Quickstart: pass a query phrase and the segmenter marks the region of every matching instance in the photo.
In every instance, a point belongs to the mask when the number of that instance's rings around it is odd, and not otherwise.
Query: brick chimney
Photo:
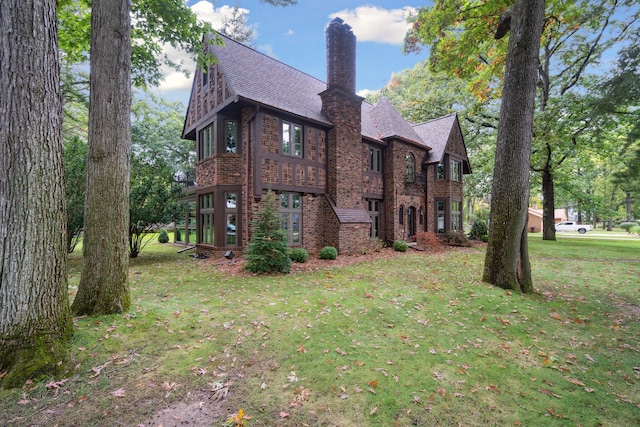
[[[350,93],[355,93],[356,83],[356,65],[356,38],[351,29],[341,18],[335,18],[328,26],[326,32],[327,54],[327,82],[329,90],[334,87],[342,89]]]
[[[335,18],[326,28],[327,52],[327,89],[320,94],[322,101],[322,111],[333,124],[333,128],[328,132],[328,161],[327,184],[328,192],[338,208],[363,208],[362,191],[362,147],[361,124],[361,106],[363,98],[356,95],[355,87],[356,38],[351,29],[341,18]]]

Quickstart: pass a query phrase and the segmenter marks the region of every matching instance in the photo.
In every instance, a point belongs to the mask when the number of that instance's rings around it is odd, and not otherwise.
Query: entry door
[[[409,207],[407,210],[407,238],[412,237],[410,236],[415,236],[416,232],[416,211],[415,207]]]

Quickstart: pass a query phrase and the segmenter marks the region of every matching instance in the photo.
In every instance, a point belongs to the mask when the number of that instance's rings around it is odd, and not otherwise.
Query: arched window
[[[415,158],[412,153],[408,153],[406,156],[406,182],[411,183],[415,182]]]

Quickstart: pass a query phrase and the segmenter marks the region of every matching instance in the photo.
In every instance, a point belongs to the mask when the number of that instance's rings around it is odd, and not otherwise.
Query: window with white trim
[[[303,157],[303,126],[284,121],[282,123],[282,154],[288,156],[299,157]]]

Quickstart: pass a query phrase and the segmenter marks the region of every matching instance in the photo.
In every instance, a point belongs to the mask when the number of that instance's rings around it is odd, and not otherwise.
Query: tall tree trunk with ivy
[[[84,262],[78,291],[71,310],[76,314],[104,314],[121,313],[129,309],[130,303],[128,276],[129,257],[128,251],[129,201],[131,83],[131,55],[130,0],[94,0],[92,4],[90,62],[90,95],[84,226],[83,251]]]
[[[497,141],[492,192],[489,238],[484,267],[483,281],[505,288],[525,292],[533,291],[528,251],[527,230],[530,158],[532,139],[536,86],[538,75],[538,60],[545,5],[545,0],[519,0],[502,16],[496,38],[502,37],[510,30]]]
[[[67,294],[66,263],[65,200],[62,133],[62,107],[59,79],[59,55],[57,45],[56,0],[37,0],[26,2],[19,0],[1,0],[0,5],[0,136],[0,387],[21,387],[27,379],[55,373],[63,368],[68,352],[68,342],[73,333]]]

